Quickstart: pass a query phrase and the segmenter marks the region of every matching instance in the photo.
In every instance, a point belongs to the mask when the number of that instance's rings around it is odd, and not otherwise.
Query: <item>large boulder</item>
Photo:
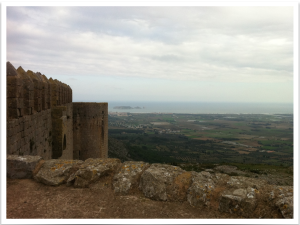
[[[105,159],[101,158],[90,158],[86,160],[80,165],[78,170],[73,174],[70,177],[67,181],[68,185],[72,185],[73,182],[75,187],[81,188],[85,187],[89,187],[89,184],[96,181],[101,177],[105,176],[106,175],[113,174],[120,165],[121,163],[120,159],[110,158]]]
[[[114,176],[113,181],[113,188],[115,193],[126,194],[127,194],[132,190],[135,188],[138,188],[138,186],[141,175],[144,171],[146,169],[150,166],[148,163],[143,162],[129,161],[125,161],[119,169]]]
[[[224,212],[235,213],[239,215],[246,216],[246,217],[252,214],[256,208],[257,204],[257,197],[260,193],[261,189],[268,185],[266,181],[253,178],[244,177],[240,176],[233,176],[227,181],[226,188],[221,194],[220,198],[219,207],[219,211]]]
[[[293,186],[272,186],[271,191],[269,194],[269,198],[272,204],[279,208],[279,209],[281,213],[284,218],[293,218]]]
[[[33,172],[36,166],[42,159],[42,157],[38,156],[24,155],[26,156],[12,155],[8,155],[7,158],[7,177],[15,179],[33,178]]]
[[[180,168],[180,167],[163,164],[152,164],[142,175],[140,181],[139,188],[141,189],[145,196],[154,200],[171,201],[186,201],[187,190],[190,186],[192,182],[192,172],[188,172]]]
[[[39,182],[46,184],[46,185],[57,186],[66,182],[71,175],[77,171],[79,167],[83,162],[84,161],[78,160],[70,160],[56,159],[52,159],[50,160],[46,160],[42,165],[40,169],[34,177],[34,179],[38,181]]]
[[[193,206],[201,206],[206,205],[207,207],[210,203],[212,193],[215,188],[215,183],[212,178],[214,177],[208,172],[204,171],[200,173],[193,173],[192,182],[192,183],[189,189],[188,188],[187,201]]]
[[[257,202],[256,193],[258,193],[258,190],[250,187],[246,188],[233,189],[225,190],[221,195],[219,205],[219,209],[222,213],[223,212],[235,213],[239,215],[248,216],[254,211],[257,205]]]

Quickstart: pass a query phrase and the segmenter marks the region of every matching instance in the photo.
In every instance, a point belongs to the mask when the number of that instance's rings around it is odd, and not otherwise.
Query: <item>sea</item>
[[[213,102],[156,102],[119,101],[109,101],[108,104],[108,112],[117,112],[140,113],[171,113],[194,114],[293,114],[293,104],[285,103],[251,103]],[[132,109],[118,109],[113,107],[130,106]]]

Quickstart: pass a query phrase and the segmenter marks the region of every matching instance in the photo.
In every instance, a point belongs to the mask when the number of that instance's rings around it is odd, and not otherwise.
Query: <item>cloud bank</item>
[[[272,7],[267,7],[7,7],[7,60],[24,68],[42,72],[47,76],[55,75],[77,79],[84,79],[81,77],[107,82],[107,87],[116,86],[112,90],[124,89],[124,83],[117,85],[115,81],[125,79],[140,83],[148,80],[153,86],[157,82],[165,84],[164,89],[173,92],[180,83],[197,82],[233,83],[234,87],[245,85],[266,83],[272,94],[279,83],[284,83],[284,98],[280,100],[292,102],[293,56],[293,7]],[[150,91],[143,96],[151,96],[156,94]],[[201,92],[197,90],[196,95],[203,96]],[[187,83],[184,88],[188,92]]]

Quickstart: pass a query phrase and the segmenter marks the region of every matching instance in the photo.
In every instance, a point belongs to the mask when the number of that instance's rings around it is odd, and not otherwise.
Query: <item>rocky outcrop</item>
[[[268,185],[267,181],[258,179],[245,177],[241,176],[232,176],[227,182],[227,186],[231,188],[236,188],[234,189],[241,188],[246,188],[250,186],[251,187],[258,189],[265,187],[267,185]]]
[[[215,188],[216,185],[212,178],[212,175],[208,172],[202,172],[200,173],[193,173],[192,183],[189,189],[188,190],[187,199],[190,204],[194,206],[200,206],[204,205],[208,206],[210,204],[211,196],[212,193]]]
[[[32,175],[34,170],[36,166],[42,159],[42,157],[38,156],[33,156],[27,155],[23,156],[13,155],[8,155],[7,158],[7,175],[9,178],[18,179],[32,178]]]
[[[57,159],[53,159],[51,160],[46,160],[43,164],[40,169],[34,177],[34,179],[38,181],[47,185],[56,186],[67,182],[68,178],[75,172],[79,169],[79,165],[80,165],[84,162],[80,160],[67,160]]]
[[[115,193],[128,194],[129,192],[135,188],[138,188],[138,186],[141,175],[144,171],[146,169],[150,166],[148,163],[143,162],[129,161],[125,161],[116,173],[113,179],[113,188]]]
[[[293,187],[289,186],[272,186],[272,189],[270,193],[269,194],[270,201],[277,207],[279,208],[281,213],[282,213],[283,217],[288,218],[293,218]]]
[[[247,216],[252,213],[253,213],[256,208],[257,204],[257,195],[262,187],[265,187],[268,183],[264,180],[260,180],[253,178],[249,178],[240,176],[230,177],[230,178],[227,182],[225,190],[221,193],[219,207],[220,211],[223,212],[235,213],[238,215]]]
[[[192,181],[192,172],[187,172],[181,169],[180,167],[162,164],[153,164],[142,174],[140,184],[140,188],[146,197],[156,200],[160,200],[164,201],[168,200],[177,201],[182,201],[186,200],[186,193]]]
[[[65,160],[55,159],[43,161],[37,158],[35,161],[35,170],[32,165],[28,170],[36,181],[49,185],[56,186],[66,183],[78,188],[89,187],[90,184],[103,178],[112,182],[112,187],[115,193],[121,195],[133,194],[137,191],[141,191],[145,197],[155,200],[166,201],[188,201],[192,206],[200,209],[203,207],[217,207],[219,211],[234,214],[238,217],[253,218],[256,212],[262,210],[279,210],[284,218],[293,218],[293,186],[282,186],[270,185],[267,181],[253,178],[238,176],[230,176],[226,174],[218,173],[212,173],[205,171],[198,173],[193,171],[189,172],[184,170],[179,167],[165,164],[154,164],[150,165],[144,162],[127,161],[122,164],[119,159],[88,159],[84,161],[76,160]],[[24,177],[23,169],[19,170],[14,170],[14,174],[8,171],[8,173],[17,175],[9,177],[16,178]],[[16,156],[8,156],[8,165],[15,165],[23,159],[18,159],[11,160]],[[99,186],[101,182],[94,184]]]
[[[225,190],[222,194],[220,200],[219,206],[219,210],[222,212],[237,213],[235,214],[246,216],[252,213],[255,209],[257,205],[256,192],[257,190],[253,188],[249,187],[245,189],[244,188]]]
[[[74,187],[82,188],[83,187],[88,187],[90,183],[97,181],[101,177],[109,174],[114,172],[121,163],[119,159],[103,159],[99,158],[93,159],[94,158],[90,158],[86,160],[79,167],[77,171],[71,175],[67,181],[69,186],[70,185],[74,182]]]

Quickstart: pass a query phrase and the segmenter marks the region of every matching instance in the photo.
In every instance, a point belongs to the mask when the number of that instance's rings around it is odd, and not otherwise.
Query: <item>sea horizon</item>
[[[250,102],[252,103],[232,102],[170,102],[156,101],[158,102],[150,101],[108,101],[108,111],[111,112],[143,113],[176,113],[199,114],[263,114],[293,114],[293,103],[258,103]],[[119,106],[128,106],[133,108],[127,109],[114,108]]]

